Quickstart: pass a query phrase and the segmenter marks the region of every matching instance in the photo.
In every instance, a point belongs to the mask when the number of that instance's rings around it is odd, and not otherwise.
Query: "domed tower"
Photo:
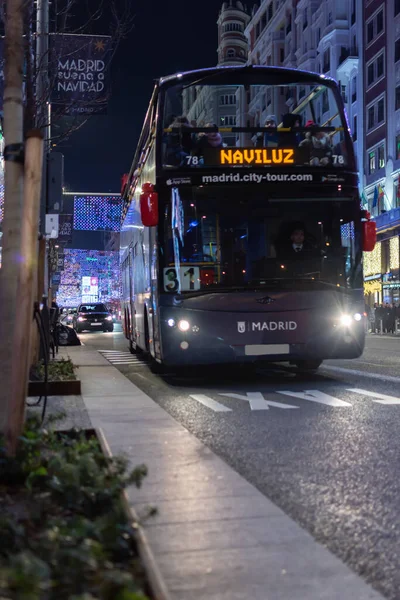
[[[239,0],[228,0],[223,3],[218,20],[218,66],[246,64],[248,55],[248,42],[244,32],[250,20],[250,16],[247,12],[246,6]]]

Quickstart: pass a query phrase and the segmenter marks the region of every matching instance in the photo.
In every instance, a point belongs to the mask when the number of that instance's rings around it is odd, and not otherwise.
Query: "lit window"
[[[382,146],[379,146],[377,151],[378,155],[378,168],[384,168],[385,164],[385,152],[384,145],[380,145]]]
[[[375,151],[372,151],[368,153],[368,162],[369,174],[371,174],[375,172],[376,168],[376,164]]]

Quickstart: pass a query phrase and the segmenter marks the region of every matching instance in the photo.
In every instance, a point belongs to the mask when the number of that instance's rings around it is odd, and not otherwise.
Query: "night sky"
[[[60,148],[65,157],[65,186],[69,191],[120,192],[120,176],[129,170],[150,98],[155,78],[181,71],[213,66],[217,63],[217,19],[223,0],[202,0],[198,3],[185,0],[140,0],[136,3],[131,0],[134,10],[134,26],[128,37],[121,43],[112,63],[112,96],[109,104],[108,115],[93,117]]]

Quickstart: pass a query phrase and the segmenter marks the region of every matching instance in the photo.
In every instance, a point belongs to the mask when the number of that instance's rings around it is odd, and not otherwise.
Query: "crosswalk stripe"
[[[190,397],[211,409],[215,412],[231,412],[232,409],[229,408],[217,402],[211,398],[203,394],[192,394],[194,395],[190,395]]]
[[[304,392],[284,391],[278,391],[277,393],[288,396],[295,397],[300,399],[322,404],[335,407],[351,407],[351,404],[342,400],[338,399],[323,392],[318,390],[305,390]]]
[[[123,365],[142,366],[146,366],[149,362],[145,359],[132,355],[128,352],[123,352],[115,350],[99,350],[99,353],[109,362],[114,365]]]
[[[384,394],[379,393],[360,389],[356,388],[352,388],[347,390],[348,391],[369,397],[371,397],[375,403],[387,405],[400,405],[400,398],[395,397]]]

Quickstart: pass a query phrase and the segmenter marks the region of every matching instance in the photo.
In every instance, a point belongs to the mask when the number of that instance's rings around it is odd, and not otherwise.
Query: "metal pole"
[[[51,136],[51,126],[50,122],[51,110],[49,99],[50,95],[48,70],[49,72],[49,0],[37,0],[36,27],[36,89],[37,111],[37,126],[42,129],[44,140],[44,149],[40,211],[40,233],[45,234],[45,218],[47,210],[48,182],[48,155],[50,150]],[[49,288],[49,279],[48,270],[46,267],[43,294],[47,296]],[[48,260],[46,255],[45,266]]]

